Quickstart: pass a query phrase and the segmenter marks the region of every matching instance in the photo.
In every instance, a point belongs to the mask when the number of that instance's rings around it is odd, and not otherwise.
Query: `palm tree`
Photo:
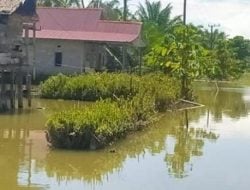
[[[100,8],[103,4],[102,0],[91,0],[87,7],[92,8]]]
[[[171,6],[170,2],[166,7],[162,9],[162,6],[161,1],[153,2],[152,3],[148,0],[145,0],[145,6],[143,6],[140,2],[139,7],[137,12],[137,16],[138,14],[140,20],[145,23],[154,23],[164,28],[164,29],[168,29],[175,25],[181,21],[181,17],[179,16],[177,16],[171,19],[172,4]]]
[[[222,41],[226,40],[227,36],[224,32],[221,32],[217,29],[213,30],[215,31],[210,31],[206,29],[205,30],[201,30],[204,28],[201,28],[200,31],[200,33],[202,37],[201,41],[203,45],[206,49],[215,49],[218,45],[219,42]]]
[[[103,10],[103,14],[106,20],[107,19],[116,20],[120,20],[122,16],[122,12],[119,7],[119,0],[112,0],[103,2],[102,0],[92,0],[87,7],[92,8],[102,8]]]
[[[39,6],[51,7],[52,5],[52,1],[50,0],[38,0],[37,3],[38,7]]]
[[[105,18],[106,19],[117,20],[121,20],[122,18],[122,12],[120,7],[119,6],[119,0],[111,0],[103,2],[102,0],[91,0],[89,4],[86,7],[91,8],[102,8],[103,10],[103,14]],[[72,7],[85,8],[85,2],[84,0],[38,0],[38,6],[53,7]]]
[[[84,2],[84,0],[38,0],[38,6],[55,7],[71,7],[75,6],[76,7],[83,8],[85,7]]]

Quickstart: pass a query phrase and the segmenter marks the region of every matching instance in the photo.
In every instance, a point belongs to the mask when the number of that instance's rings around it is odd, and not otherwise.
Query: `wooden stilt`
[[[188,110],[185,110],[185,122],[187,130],[189,127],[189,123],[188,114]]]
[[[1,98],[0,96],[1,100],[1,108],[0,108],[2,111],[6,111],[7,109],[7,100],[6,91],[5,76],[4,70],[2,70],[1,77]]]
[[[127,71],[127,47],[125,45],[122,47],[123,57],[123,62],[122,69],[123,71]]]
[[[15,109],[15,90],[14,86],[15,82],[15,74],[13,70],[11,72],[10,90],[10,103],[11,109]]]
[[[2,106],[3,102],[3,92],[1,87],[0,92],[0,111],[4,111],[3,108],[3,104]],[[1,71],[0,75],[1,73],[0,78],[0,83],[2,87],[3,79],[3,73],[1,70],[0,73]]]
[[[28,74],[26,80],[26,86],[27,92],[28,106],[31,107],[31,76],[32,75]]]
[[[17,74],[17,88],[18,104],[18,108],[23,108],[23,76],[22,71],[19,71]]]
[[[34,22],[33,25],[33,79],[36,80],[36,22]]]

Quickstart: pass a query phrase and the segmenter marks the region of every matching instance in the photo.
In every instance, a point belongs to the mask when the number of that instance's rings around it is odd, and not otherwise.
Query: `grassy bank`
[[[169,108],[179,97],[180,90],[178,81],[162,75],[149,75],[141,77],[133,75],[123,74],[107,74],[94,74],[71,77],[60,75],[51,78],[41,85],[42,96],[48,98],[56,98],[80,100],[97,101],[94,105],[84,109],[77,109],[60,112],[52,116],[47,123],[48,131],[48,139],[53,146],[58,148],[77,149],[95,149],[100,148],[124,136],[128,133],[142,128],[148,125],[152,120],[157,112],[162,112]]]

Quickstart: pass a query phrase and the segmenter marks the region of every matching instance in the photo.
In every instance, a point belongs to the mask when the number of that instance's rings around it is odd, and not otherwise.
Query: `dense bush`
[[[94,101],[100,99],[98,102],[85,109],[77,109],[57,113],[50,118],[47,124],[48,130],[48,139],[54,147],[73,149],[94,149],[99,148],[125,135],[130,131],[137,130],[149,124],[156,112],[165,110],[179,98],[179,87],[178,82],[163,75],[148,75],[141,77],[133,75],[123,74],[94,74],[71,77],[60,75],[51,78],[41,85],[42,93],[43,97],[52,98],[57,98],[83,100],[89,100]]]
[[[113,99],[116,98],[124,98],[126,99],[134,97],[139,92],[149,91],[159,97],[159,100],[165,96],[169,99],[174,99],[178,96],[179,90],[179,84],[174,79],[167,77],[163,75],[147,75],[140,77],[135,75],[123,74],[114,74],[102,73],[100,74],[93,74],[74,76],[70,77],[65,75],[60,74],[56,76],[51,77],[40,86],[41,90],[41,95],[43,98],[70,99],[74,100],[93,101],[109,98]]]
[[[136,96],[130,101],[122,99],[118,101],[105,100],[99,101],[91,106],[84,109],[75,109],[54,114],[47,122],[48,132],[48,140],[54,147],[72,149],[95,149],[100,148],[117,139],[125,135],[130,131],[136,130],[148,124],[154,114],[154,103],[150,97],[146,95],[147,96]]]
[[[65,75],[60,74],[52,77],[48,79],[48,80],[41,84],[41,93],[42,97],[47,98],[56,98],[69,99],[89,101],[93,101],[97,100],[101,98],[103,99],[108,98],[114,98],[114,95],[118,97],[123,97],[127,98],[127,97],[135,95],[138,91],[139,78],[135,76],[131,76],[127,74],[111,74],[104,73],[100,74],[91,74],[75,76],[70,77]]]

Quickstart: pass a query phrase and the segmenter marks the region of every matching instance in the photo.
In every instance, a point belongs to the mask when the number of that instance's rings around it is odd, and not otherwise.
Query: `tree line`
[[[230,39],[227,34],[218,29],[212,30],[202,26],[196,26],[192,24],[183,25],[182,16],[172,16],[172,6],[170,3],[163,7],[160,1],[151,1],[147,0],[143,3],[139,3],[136,11],[132,12],[128,7],[128,0],[124,0],[122,6],[118,0],[93,0],[87,5],[84,0],[38,0],[38,6],[60,7],[99,8],[103,8],[105,18],[115,20],[133,20],[143,22],[143,39],[146,45],[143,49],[144,66],[145,70],[156,71],[160,71],[180,79],[182,88],[182,93],[184,98],[190,99],[192,93],[190,89],[191,82],[195,79],[204,78],[211,80],[229,80],[235,78],[239,78],[247,69],[250,58],[250,41],[242,36],[236,36]],[[136,67],[139,63],[133,63],[132,66]]]

